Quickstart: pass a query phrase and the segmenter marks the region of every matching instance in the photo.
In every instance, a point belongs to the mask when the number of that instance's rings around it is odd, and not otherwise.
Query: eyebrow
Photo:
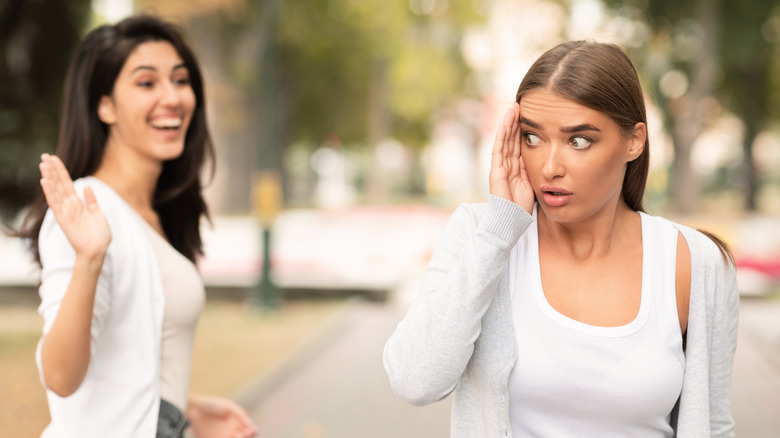
[[[585,123],[586,124],[573,125],[575,126],[562,127],[559,131],[567,133],[572,133],[586,131],[590,131],[601,132],[599,128],[598,128],[593,125]],[[535,129],[541,129],[541,126],[537,123],[530,120],[522,116],[519,123],[527,125]]]
[[[149,70],[154,72],[158,71],[156,67],[150,66],[141,65],[141,66],[135,68],[131,73],[131,75],[141,70]],[[183,63],[175,66],[174,66],[172,70],[174,71],[182,68],[187,69],[187,66]]]

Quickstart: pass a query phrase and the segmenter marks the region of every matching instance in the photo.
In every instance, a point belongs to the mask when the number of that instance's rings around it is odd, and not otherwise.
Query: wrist
[[[102,268],[106,255],[106,251],[99,251],[95,253],[83,254],[77,254],[74,264],[74,270],[79,269],[89,272],[100,272]]]

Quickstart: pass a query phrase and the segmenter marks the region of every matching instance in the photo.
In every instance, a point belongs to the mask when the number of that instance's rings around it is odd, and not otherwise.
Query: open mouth
[[[160,118],[151,121],[152,126],[157,129],[170,130],[176,130],[180,128],[182,124],[182,118]]]
[[[542,191],[542,198],[546,204],[555,207],[559,207],[564,205],[568,203],[572,197],[572,193],[561,189],[557,187],[549,187]]]

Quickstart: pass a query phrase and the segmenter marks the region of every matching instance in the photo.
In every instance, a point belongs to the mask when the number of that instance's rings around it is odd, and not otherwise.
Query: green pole
[[[255,286],[250,299],[250,303],[265,309],[276,310],[281,304],[281,293],[271,279],[272,267],[270,254],[273,220],[280,207],[281,201],[281,188],[278,180],[269,182],[267,175],[272,174],[279,175],[276,165],[276,114],[275,110],[276,64],[276,49],[275,44],[281,0],[265,0],[256,4],[258,20],[261,27],[261,43],[258,55],[260,84],[256,101],[258,106],[258,133],[257,167],[259,176],[254,183],[254,195],[255,209],[262,228],[262,249],[263,261],[260,279]]]

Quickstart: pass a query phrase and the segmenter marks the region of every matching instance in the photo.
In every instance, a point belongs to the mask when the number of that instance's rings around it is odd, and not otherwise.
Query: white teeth
[[[182,120],[181,118],[163,118],[161,119],[156,119],[151,122],[152,126],[156,128],[167,129],[173,129],[177,128],[181,126]]]

